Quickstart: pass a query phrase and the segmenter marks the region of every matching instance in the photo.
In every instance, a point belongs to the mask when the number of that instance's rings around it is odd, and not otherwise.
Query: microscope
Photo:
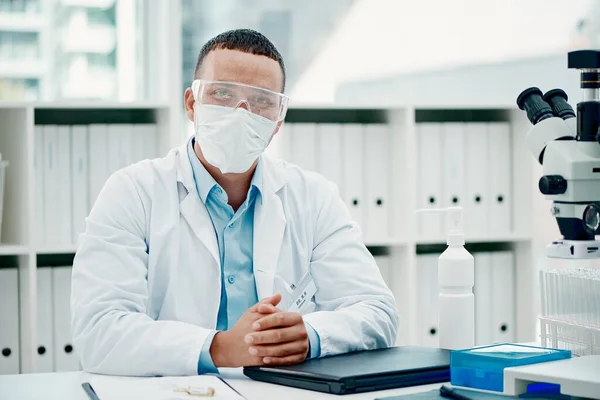
[[[581,70],[580,83],[583,93],[583,101],[577,104],[577,113],[567,102],[568,96],[562,89],[553,89],[544,94],[536,87],[525,89],[517,98],[517,104],[521,110],[526,111],[528,118],[533,125],[526,137],[526,142],[529,149],[543,167],[543,175],[539,181],[539,189],[545,198],[553,201],[552,214],[556,219],[562,238],[551,243],[547,248],[547,257],[569,259],[581,259],[600,258],[600,240],[595,239],[596,235],[600,235],[600,50],[580,50],[568,52],[568,68]]]

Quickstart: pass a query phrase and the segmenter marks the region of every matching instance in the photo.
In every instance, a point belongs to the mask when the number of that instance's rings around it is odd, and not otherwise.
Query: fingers
[[[301,354],[306,355],[308,351],[308,343],[307,339],[302,341],[297,341],[285,343],[274,345],[262,345],[254,346],[250,347],[248,351],[252,356],[257,357],[284,357]]]
[[[306,354],[297,354],[292,356],[280,357],[267,357],[263,358],[264,364],[271,365],[288,365],[297,364],[303,362],[306,358]]]
[[[253,306],[249,309],[252,312],[257,312],[259,307],[262,305],[271,305],[274,307],[278,305],[282,298],[280,293],[276,293],[264,299],[259,302]]]
[[[277,306],[280,302],[282,298],[281,294],[280,293],[276,293],[271,296],[265,299],[264,298],[264,303],[267,304],[272,304],[273,306]]]
[[[260,304],[258,307],[257,312],[263,314],[270,314],[279,312],[283,311],[279,309],[271,304]]]
[[[256,331],[261,331],[275,328],[292,326],[303,323],[302,317],[299,313],[291,312],[277,312],[279,313],[271,314],[261,318],[253,323],[252,328]]]
[[[245,336],[245,342],[250,345],[274,344],[281,343],[290,342],[298,340],[304,340],[308,338],[308,335],[304,324],[298,324],[291,327],[276,329],[272,329],[264,331],[252,333]]]

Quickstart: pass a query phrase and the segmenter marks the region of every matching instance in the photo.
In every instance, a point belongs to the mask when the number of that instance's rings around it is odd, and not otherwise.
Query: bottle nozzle
[[[463,222],[463,207],[448,207],[446,208],[416,209],[415,214],[428,213],[444,213],[446,218],[446,226],[448,230],[447,235],[447,239],[448,245],[464,245]]]

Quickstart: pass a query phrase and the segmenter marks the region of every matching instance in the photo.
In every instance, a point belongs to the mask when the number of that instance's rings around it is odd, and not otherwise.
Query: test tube
[[[599,328],[598,335],[600,337],[600,270],[596,269],[590,282],[590,290],[592,309],[592,317],[593,315],[595,325]],[[600,344],[600,339],[597,343]]]
[[[559,310],[559,302],[557,290],[557,276],[556,272],[552,272],[548,274],[551,291],[552,299],[551,298],[552,310],[552,314],[551,314],[555,319],[558,314]]]
[[[547,300],[547,293],[545,281],[545,274],[543,269],[541,269],[538,274],[539,278],[540,287],[541,309],[542,316],[547,316],[548,314],[548,310],[547,312],[548,307]]]
[[[581,307],[582,309],[581,300],[581,292],[579,289],[579,279],[580,269],[572,270],[569,275],[570,289],[571,293],[570,296],[573,303],[573,308],[571,311],[571,322],[577,324],[581,324]],[[577,341],[579,339],[576,335]],[[577,329],[574,330],[577,331]]]

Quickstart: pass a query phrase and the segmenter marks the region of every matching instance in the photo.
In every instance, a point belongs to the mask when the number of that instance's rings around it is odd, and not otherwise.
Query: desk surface
[[[13,375],[0,375],[0,400],[90,400],[81,387],[81,383],[89,379],[93,375],[82,372],[66,372],[62,373],[29,374]],[[333,399],[359,399],[370,400],[383,397],[404,394],[411,394],[431,390],[442,386],[437,384],[367,393],[341,396],[333,395],[253,381],[243,375],[241,369],[221,369],[221,375],[228,383],[249,400],[277,399],[294,400],[314,399],[318,400]]]

